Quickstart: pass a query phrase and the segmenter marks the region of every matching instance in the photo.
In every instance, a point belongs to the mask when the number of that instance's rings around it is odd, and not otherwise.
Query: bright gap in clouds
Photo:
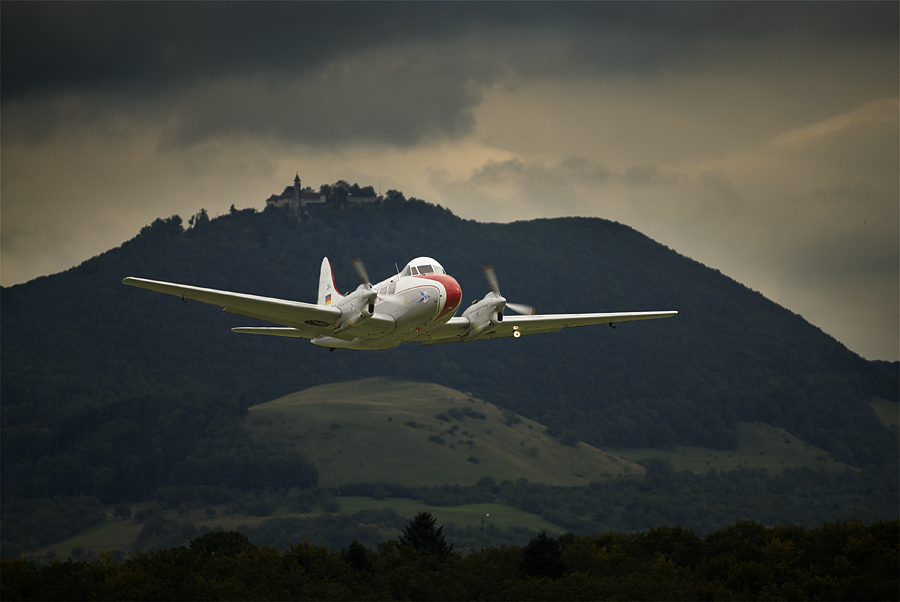
[[[796,128],[791,106],[772,107],[755,117],[768,127],[732,128],[733,114],[705,110],[710,91],[699,85],[688,87],[699,96],[694,104],[683,92],[651,95],[638,84],[630,95],[622,85],[605,95],[599,82],[594,89],[557,83],[552,85],[522,86],[513,91],[495,90],[476,111],[478,137],[488,148],[499,147],[512,157],[489,160],[468,173],[436,170],[429,182],[438,201],[464,217],[498,221],[569,215],[596,216],[623,222],[686,255],[718,269],[798,313],[870,359],[898,357],[898,272],[898,199],[897,164],[898,98],[876,99]],[[748,92],[749,106],[761,100]],[[683,101],[673,107],[671,100],[680,94]]]

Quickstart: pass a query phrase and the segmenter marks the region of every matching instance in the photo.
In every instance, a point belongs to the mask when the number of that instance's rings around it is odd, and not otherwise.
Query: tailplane
[[[333,272],[330,262],[326,256],[322,262],[320,272],[318,291],[317,304],[327,306],[336,303],[338,299],[342,297],[338,292],[334,280]]]

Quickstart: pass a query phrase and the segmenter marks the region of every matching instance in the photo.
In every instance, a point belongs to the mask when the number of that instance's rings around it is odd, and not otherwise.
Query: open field
[[[481,527],[481,518],[487,515],[485,523],[503,529],[513,526],[523,527],[536,532],[544,530],[551,534],[562,534],[566,529],[547,521],[538,515],[528,513],[517,508],[497,503],[466,504],[455,506],[438,507],[430,506],[420,501],[397,498],[381,500],[365,497],[340,497],[341,513],[351,513],[367,509],[393,508],[403,517],[413,518],[418,512],[428,512],[435,517],[438,526],[452,523],[459,527]]]
[[[848,465],[835,460],[828,452],[801,440],[781,428],[767,424],[741,422],[737,424],[738,448],[733,450],[716,450],[698,447],[676,446],[672,452],[650,448],[632,448],[612,449],[608,451],[634,462],[651,457],[658,457],[670,460],[678,471],[688,470],[697,473],[705,473],[711,470],[724,471],[742,468],[765,468],[771,474],[777,474],[787,467],[809,466],[815,468],[824,468],[843,471],[852,468]]]
[[[96,552],[116,550],[126,551],[130,549],[142,527],[141,523],[135,521],[133,517],[125,519],[113,517],[113,505],[105,507],[105,519],[92,527],[72,537],[45,547],[36,551],[35,555],[43,555],[52,549],[56,552],[59,558],[64,559],[68,558],[73,548],[78,547]],[[151,502],[144,502],[130,505],[133,514],[139,510],[150,506]],[[167,516],[175,517],[176,513],[172,510]]]
[[[538,515],[530,514],[517,508],[497,503],[489,503],[434,507],[420,501],[402,498],[388,498],[381,500],[365,497],[346,496],[337,498],[341,505],[340,514],[352,514],[361,510],[376,510],[392,508],[402,517],[411,519],[419,512],[428,512],[435,516],[438,526],[454,524],[459,527],[481,527],[481,517],[486,517],[485,525],[505,530],[511,526],[522,527],[536,532],[545,531],[556,536],[566,530],[547,521]],[[60,559],[70,558],[73,547],[79,547],[94,552],[118,551],[129,551],[143,525],[132,518],[122,519],[113,518],[111,506],[106,511],[106,519],[97,525],[77,535],[36,551],[34,555],[43,556],[52,548]],[[195,510],[179,517],[175,511],[164,512],[163,516],[169,520],[192,523],[196,526],[212,529],[236,530],[241,526],[256,527],[269,520],[291,516],[304,517],[310,514],[291,513],[282,507],[266,517],[257,517],[239,513],[225,514],[225,506],[213,505],[218,513],[210,519],[205,513],[205,508]],[[388,539],[397,537],[402,533],[394,529],[379,529]],[[150,504],[144,503],[131,506],[134,512]]]
[[[844,471],[852,468],[833,459],[828,453],[776,427],[761,423],[738,423],[738,448],[732,451],[680,446],[670,451],[649,448],[600,450],[581,442],[572,448],[547,435],[544,426],[519,416],[519,423],[507,425],[500,409],[458,391],[433,384],[370,379],[360,381],[315,387],[249,409],[244,425],[254,437],[288,442],[320,468],[320,486],[333,487],[356,482],[392,482],[409,486],[454,484],[471,485],[487,474],[498,481],[523,478],[552,485],[575,486],[625,475],[639,476],[644,470],[637,462],[654,456],[670,460],[677,470],[689,470],[697,473],[763,467],[773,474],[793,465]],[[501,504],[473,504],[436,508],[419,501],[400,498],[337,497],[345,514],[365,509],[393,508],[402,516],[410,518],[420,511],[432,512],[440,524],[480,527],[482,515],[490,514],[489,523],[501,529],[514,526],[557,534],[564,530],[538,516]],[[54,548],[60,558],[68,558],[74,546],[93,551],[129,550],[142,526],[132,518],[124,520],[112,518],[112,505],[106,509],[107,519],[82,533],[36,552],[41,555]],[[226,514],[226,506],[214,505],[216,515],[208,517],[203,506],[179,517],[173,509],[163,514],[166,519],[212,528],[236,529],[242,525],[256,526],[272,518],[303,515],[291,513],[286,507],[276,508],[270,517],[256,517],[238,513]],[[871,404],[886,427],[897,432],[900,415],[897,403],[877,399]],[[134,513],[151,504],[144,502],[130,505]],[[400,534],[385,531],[389,538]]]
[[[531,514],[504,504],[464,504],[457,506],[430,506],[420,501],[397,498],[390,498],[383,500],[376,500],[366,497],[340,497],[341,513],[351,513],[363,510],[378,510],[382,508],[392,508],[405,518],[413,518],[418,512],[428,512],[437,519],[437,526],[454,524],[458,527],[481,527],[481,518],[485,517],[485,525],[505,529],[509,527],[523,527],[536,532],[543,531],[557,535],[564,532],[564,528],[547,521],[536,514]]]
[[[547,435],[542,425],[520,417],[518,424],[507,425],[499,408],[452,389],[434,384],[405,382],[376,378],[353,382],[313,387],[249,409],[244,425],[256,438],[289,442],[320,470],[320,485],[327,487],[356,482],[392,482],[412,485],[474,484],[486,474],[499,481],[523,478],[554,485],[583,485],[594,480],[606,480],[624,474],[642,474],[644,468],[583,443],[570,447]]]

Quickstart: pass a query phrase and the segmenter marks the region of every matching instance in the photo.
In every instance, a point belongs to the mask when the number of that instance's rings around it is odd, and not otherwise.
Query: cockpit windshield
[[[400,275],[401,277],[428,274],[433,273],[442,274],[446,274],[446,273],[442,266],[432,259],[423,257],[411,261],[403,270]]]

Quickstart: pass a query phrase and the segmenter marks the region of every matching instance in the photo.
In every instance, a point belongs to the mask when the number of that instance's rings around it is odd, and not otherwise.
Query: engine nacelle
[[[342,313],[342,319],[340,323],[333,331],[336,335],[344,332],[369,320],[375,312],[375,300],[377,296],[376,292],[370,288],[367,289],[361,286],[356,292],[343,298],[339,307]]]
[[[465,342],[477,338],[502,322],[503,318],[503,310],[505,303],[505,299],[501,297],[496,296],[490,292],[485,298],[475,303],[463,312],[462,317],[469,319],[470,328],[462,338],[460,339]]]

